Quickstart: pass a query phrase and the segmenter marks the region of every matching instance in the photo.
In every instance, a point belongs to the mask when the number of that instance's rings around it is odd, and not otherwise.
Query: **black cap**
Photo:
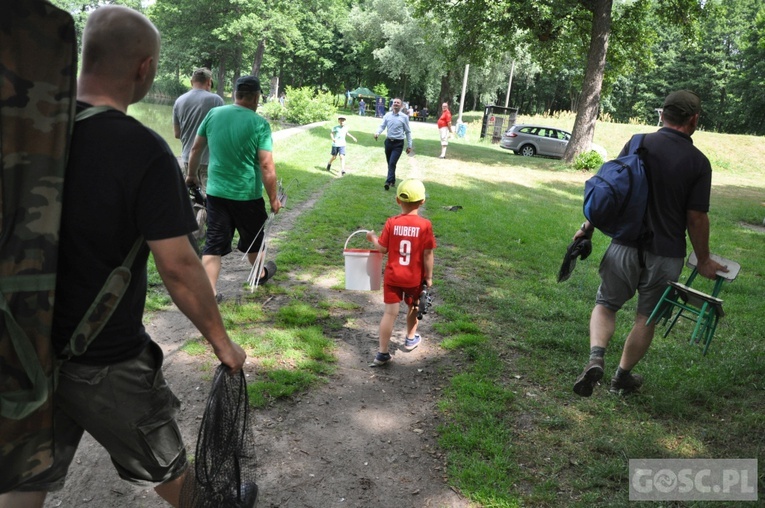
[[[243,76],[237,79],[235,86],[235,91],[252,92],[262,92],[259,79],[255,76],[249,75],[247,76]]]
[[[701,111],[700,98],[696,93],[688,90],[680,90],[670,93],[665,99],[663,107],[666,108],[672,108],[686,116],[693,116]]]

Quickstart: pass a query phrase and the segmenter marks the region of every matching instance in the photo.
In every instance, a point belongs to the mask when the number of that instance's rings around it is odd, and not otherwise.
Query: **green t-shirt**
[[[334,138],[333,147],[346,147],[346,136],[348,132],[348,128],[343,125],[336,125],[332,130],[332,134]]]
[[[252,110],[236,105],[227,105],[210,110],[197,131],[198,135],[207,138],[210,157],[208,171],[207,194],[232,200],[243,201],[261,198],[263,194],[263,187],[258,154],[258,150],[272,151],[272,139],[270,125],[266,120]]]

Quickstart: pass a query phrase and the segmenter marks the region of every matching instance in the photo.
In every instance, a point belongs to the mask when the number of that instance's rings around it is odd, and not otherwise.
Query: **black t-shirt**
[[[53,328],[53,339],[57,352],[63,348],[113,269],[121,265],[137,238],[142,234],[146,240],[160,240],[189,234],[197,228],[177,161],[165,141],[157,134],[134,119],[116,110],[110,110],[75,123],[65,179]],[[90,364],[110,364],[136,357],[150,340],[142,324],[147,285],[146,266],[149,250],[145,242],[133,264],[131,283],[109,322],[83,355],[72,360]],[[89,105],[78,102],[78,112]]]
[[[646,150],[645,162],[650,182],[650,191],[648,209],[648,219],[654,234],[652,242],[645,249],[659,256],[672,257],[686,257],[686,245],[685,234],[687,226],[687,210],[708,212],[709,208],[712,169],[709,161],[705,155],[693,145],[691,137],[674,129],[663,127],[657,132],[646,135],[643,145]],[[627,154],[629,141],[623,149],[620,155]]]

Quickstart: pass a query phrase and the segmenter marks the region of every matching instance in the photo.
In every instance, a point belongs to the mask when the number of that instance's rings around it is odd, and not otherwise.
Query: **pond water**
[[[174,137],[172,113],[173,102],[169,102],[165,104],[142,102],[130,105],[128,109],[127,114],[135,118],[148,127],[152,129],[162,136],[176,155],[180,155],[182,150],[180,140]]]
[[[169,145],[172,151],[177,155],[181,154],[182,149],[180,140],[174,137],[174,133],[172,117],[173,101],[157,102],[142,101],[135,104],[130,105],[128,109],[127,114],[135,118],[148,127],[152,129],[162,136]],[[270,121],[272,131],[277,131],[283,127]]]

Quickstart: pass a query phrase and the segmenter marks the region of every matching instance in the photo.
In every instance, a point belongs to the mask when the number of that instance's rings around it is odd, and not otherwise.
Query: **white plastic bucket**
[[[355,235],[359,233],[367,233],[367,230],[358,230],[350,235],[345,243],[344,250],[346,289],[351,290],[373,291],[380,289],[382,278],[382,253],[373,249],[348,249],[348,241]]]

